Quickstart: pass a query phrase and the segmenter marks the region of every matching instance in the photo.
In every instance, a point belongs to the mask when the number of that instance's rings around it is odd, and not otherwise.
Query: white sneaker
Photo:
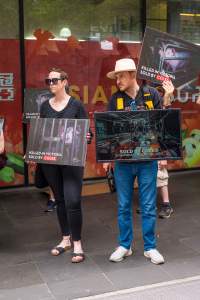
[[[157,249],[152,249],[148,251],[144,251],[144,255],[145,257],[150,259],[152,263],[157,264],[163,264],[164,262],[164,258],[159,252]]]
[[[124,258],[129,256],[132,255],[132,250],[131,248],[129,249],[124,248],[123,246],[119,246],[111,255],[109,259],[110,261],[115,262],[119,262],[123,260]]]

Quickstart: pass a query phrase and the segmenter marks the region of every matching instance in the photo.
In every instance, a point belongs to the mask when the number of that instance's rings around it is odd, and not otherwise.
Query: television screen
[[[94,116],[95,120],[96,136],[96,156],[97,162],[106,162],[118,160],[121,161],[133,161],[156,160],[173,160],[182,159],[182,149],[180,123],[180,109],[167,109],[163,110],[142,110],[126,112],[127,111],[101,112],[96,112]]]

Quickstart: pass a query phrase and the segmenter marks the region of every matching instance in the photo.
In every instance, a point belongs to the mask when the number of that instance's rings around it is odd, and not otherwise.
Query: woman
[[[82,215],[81,206],[81,194],[83,174],[84,168],[78,166],[42,164],[42,169],[49,184],[53,191],[57,205],[57,214],[62,234],[62,240],[56,247],[52,249],[51,253],[56,256],[73,247],[72,262],[77,263],[84,261],[85,258],[81,242]],[[50,99],[44,102],[41,107],[40,114],[40,118],[48,118],[87,119],[87,114],[81,101],[77,100],[69,95],[67,92],[68,88],[68,75],[63,70],[54,68],[50,72],[46,79],[46,83],[49,87],[54,96]],[[86,139],[90,139],[90,134],[88,134]]]

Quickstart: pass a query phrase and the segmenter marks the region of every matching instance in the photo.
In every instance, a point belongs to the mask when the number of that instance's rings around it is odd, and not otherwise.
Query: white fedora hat
[[[107,73],[107,77],[111,79],[116,79],[116,73],[122,72],[125,71],[136,71],[136,66],[134,60],[129,58],[125,58],[117,60],[115,66],[115,70]]]

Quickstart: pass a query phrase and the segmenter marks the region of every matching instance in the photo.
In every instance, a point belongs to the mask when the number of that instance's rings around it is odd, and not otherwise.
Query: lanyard
[[[133,111],[137,110],[137,108],[136,101],[134,100],[132,100],[131,104],[130,102],[131,111]]]

